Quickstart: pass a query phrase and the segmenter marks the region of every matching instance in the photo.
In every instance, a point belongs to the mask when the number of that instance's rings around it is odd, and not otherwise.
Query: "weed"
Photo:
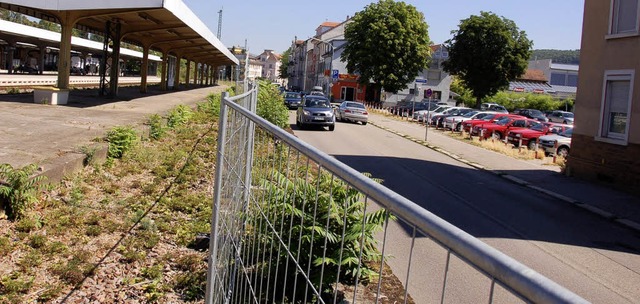
[[[44,247],[47,243],[47,238],[45,235],[39,234],[34,234],[29,237],[29,244],[32,248],[37,249]]]
[[[85,230],[85,234],[88,236],[92,237],[99,236],[102,232],[102,230],[100,226],[96,225],[89,225]]]
[[[158,280],[162,278],[163,272],[163,266],[162,264],[158,264],[150,267],[146,267],[142,269],[141,273],[144,278],[152,280]]]
[[[38,295],[37,300],[39,302],[49,302],[61,294],[62,288],[60,285],[47,284],[44,288],[44,290]]]
[[[16,223],[15,228],[18,232],[21,232],[28,233],[35,230],[40,229],[42,226],[42,221],[39,216],[34,215],[26,217],[23,217]]]
[[[30,273],[32,269],[42,264],[42,254],[39,252],[35,250],[31,250],[19,260],[17,264],[19,265],[24,272]]]
[[[81,148],[80,146],[80,151],[85,155],[85,159],[83,161],[83,165],[86,166],[90,164],[93,164],[95,159],[94,159],[98,148],[96,147],[82,146]]]
[[[4,180],[5,184],[0,183],[0,202],[4,207],[10,220],[20,219],[38,200],[37,191],[43,188],[41,183],[46,177],[43,176],[31,177],[37,170],[37,165],[31,164],[19,169],[15,169],[9,164],[0,164],[0,181]]]
[[[145,293],[145,297],[149,303],[153,303],[158,301],[163,297],[164,297],[167,287],[162,284],[163,283],[156,281],[154,281],[150,283],[145,285],[143,289]]]
[[[108,158],[113,159],[120,158],[136,144],[137,140],[137,135],[133,127],[127,126],[124,127],[120,126],[112,129],[107,133],[106,140],[109,144],[108,151]]]
[[[185,125],[192,117],[194,114],[192,110],[187,106],[183,105],[179,105],[169,111],[167,121],[167,126],[172,129],[174,129],[179,126]]]
[[[149,117],[148,125],[149,123],[150,129],[149,137],[154,140],[158,140],[162,137],[163,137],[166,132],[166,130],[162,123],[162,119],[163,120],[161,116],[157,114],[154,114]]]
[[[51,255],[56,254],[62,254],[68,252],[68,248],[67,245],[59,241],[55,241],[48,243],[43,249],[43,253]]]
[[[206,286],[206,274],[204,270],[200,270],[195,272],[187,272],[179,274],[175,277],[174,289],[182,293],[183,297],[188,301],[194,301],[199,300],[204,298],[204,293]]]
[[[75,254],[71,259],[66,262],[60,262],[54,265],[51,270],[54,274],[58,275],[60,279],[70,284],[75,285],[81,282],[84,278],[92,273],[93,269],[93,265],[87,263],[90,253],[86,251],[80,251]]]
[[[11,252],[13,248],[13,246],[10,238],[2,236],[1,238],[0,236],[0,256],[4,256]]]
[[[29,290],[33,284],[34,278],[32,277],[24,277],[21,273],[17,272],[13,272],[8,275],[1,278],[0,281],[0,294],[23,294],[29,291]]]

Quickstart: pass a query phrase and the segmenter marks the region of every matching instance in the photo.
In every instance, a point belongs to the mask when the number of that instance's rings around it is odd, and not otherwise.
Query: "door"
[[[342,100],[355,101],[354,97],[355,91],[355,89],[351,87],[342,87],[341,94],[341,98]]]

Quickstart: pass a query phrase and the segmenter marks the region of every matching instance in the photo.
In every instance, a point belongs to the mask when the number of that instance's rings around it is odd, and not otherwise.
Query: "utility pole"
[[[219,15],[218,25],[217,32],[217,37],[220,41],[221,37],[222,19],[222,14],[223,10],[222,9],[224,8],[221,8],[218,13]]]

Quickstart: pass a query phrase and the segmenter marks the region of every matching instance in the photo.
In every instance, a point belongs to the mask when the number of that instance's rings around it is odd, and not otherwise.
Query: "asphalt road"
[[[291,115],[291,124],[296,136],[361,172],[367,172],[384,180],[383,185],[404,196],[442,218],[562,285],[593,303],[640,303],[640,237],[631,231],[591,214],[577,210],[548,196],[511,183],[494,175],[479,171],[442,154],[370,125],[338,123],[333,133],[323,129],[300,130],[295,127],[295,117]],[[420,303],[439,302],[443,287],[444,268],[447,253],[425,237],[418,238],[409,267],[410,230],[397,221],[389,230],[385,249],[394,257],[389,262],[397,276],[404,281],[410,268],[409,293]],[[489,292],[488,284],[475,272],[454,257],[448,273],[445,303],[470,303],[485,302]],[[497,302],[517,302],[497,289]]]

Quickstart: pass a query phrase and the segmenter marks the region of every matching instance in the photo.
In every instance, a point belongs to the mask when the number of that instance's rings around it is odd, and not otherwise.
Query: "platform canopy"
[[[103,36],[108,22],[117,22],[121,24],[122,41],[141,46],[147,46],[151,49],[165,53],[171,53],[185,59],[214,66],[237,65],[239,60],[223,45],[197,16],[180,0],[1,0],[0,7],[37,18],[57,23],[75,21],[75,28]]]

